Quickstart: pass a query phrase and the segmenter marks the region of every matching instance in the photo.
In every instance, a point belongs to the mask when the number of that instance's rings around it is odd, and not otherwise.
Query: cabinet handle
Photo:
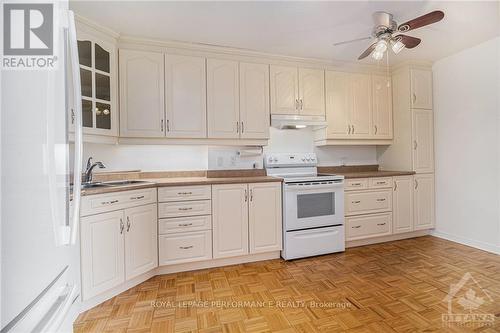
[[[417,150],[418,145],[416,140],[414,140],[414,150]]]
[[[386,223],[379,223],[376,225],[381,226],[386,225]]]
[[[352,126],[348,125],[348,134],[351,134],[351,127]]]
[[[295,102],[295,107],[297,111],[299,108],[299,99],[296,99]]]
[[[415,179],[415,190],[418,189],[418,184],[419,186],[418,182],[419,181]]]
[[[245,195],[244,193],[245,202],[249,201],[248,200],[248,192],[246,188],[245,190]]]
[[[250,201],[253,201],[253,189],[250,189]]]
[[[160,121],[161,125],[161,130],[163,133],[164,129],[164,119],[161,119],[161,123]]]
[[[187,249],[193,248],[193,246],[180,246],[179,248],[184,250]]]
[[[378,131],[377,125],[374,125],[375,129],[374,135],[375,134],[376,135]]]
[[[352,201],[353,204],[357,204],[361,202],[362,201],[357,200],[359,201]]]
[[[178,208],[179,211],[188,211],[194,209],[191,207],[187,207],[189,208]]]
[[[142,199],[146,196],[142,195],[141,196],[133,197],[129,198],[132,200],[137,200]]]
[[[417,97],[415,93],[412,94],[413,103],[415,103],[417,99]]]
[[[384,181],[380,181],[375,183],[378,183],[376,184],[383,185],[387,183]]]
[[[192,192],[179,192],[176,194],[181,195],[192,195]]]
[[[352,183],[352,186],[361,186],[361,183]]]
[[[387,199],[383,198],[379,198],[381,199],[376,199],[376,201],[381,202],[385,201]]]
[[[241,125],[241,133],[244,133],[244,123],[242,120]]]
[[[75,119],[75,113],[73,107],[71,110],[71,123],[73,126]]]
[[[127,232],[129,232],[131,225],[130,220],[128,215],[127,217]]]
[[[178,226],[183,227],[185,227],[193,225],[193,223],[180,223],[182,224],[178,224]]]
[[[169,119],[167,119],[167,124],[166,129],[167,127],[167,132],[171,131],[170,130]]]
[[[117,203],[120,201],[118,200],[113,200],[109,201],[104,201],[100,203],[103,205],[105,205]]]
[[[397,182],[394,182],[394,191],[398,190],[397,189]]]
[[[120,234],[123,234],[124,226],[124,224],[122,218],[120,218]]]
[[[356,229],[362,227],[359,225],[355,226],[352,226],[352,228]]]
[[[239,121],[236,121],[236,132],[239,133],[239,128],[240,124],[239,126]]]
[[[352,134],[354,134],[355,130],[355,128],[353,124],[352,126]]]
[[[300,99],[300,110],[303,110],[303,101],[304,100]]]

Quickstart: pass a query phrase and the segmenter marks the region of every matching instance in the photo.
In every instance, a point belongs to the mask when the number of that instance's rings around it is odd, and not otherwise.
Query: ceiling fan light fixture
[[[391,47],[394,53],[397,54],[402,51],[405,47],[405,46],[401,41],[400,39],[396,40],[392,40],[390,41],[391,45]]]
[[[387,50],[387,41],[384,39],[382,39],[378,41],[375,47],[375,51],[377,51],[383,53]]]
[[[384,54],[384,52],[376,50],[372,53],[372,58],[377,61],[382,59]]]

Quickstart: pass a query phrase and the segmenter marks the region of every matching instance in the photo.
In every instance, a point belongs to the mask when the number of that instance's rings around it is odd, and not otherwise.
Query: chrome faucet
[[[105,166],[102,162],[98,161],[94,163],[92,163],[92,157],[89,157],[88,161],[87,162],[86,169],[84,175],[83,183],[91,183],[93,178],[93,170],[96,166],[100,168],[101,169],[105,168]]]

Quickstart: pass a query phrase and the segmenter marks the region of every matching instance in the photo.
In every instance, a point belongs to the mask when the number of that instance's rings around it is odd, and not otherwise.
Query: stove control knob
[[[308,157],[306,157],[306,161],[309,162],[310,160],[310,158]]]
[[[315,157],[311,157],[311,161],[315,162],[314,161],[316,160]]]
[[[272,163],[273,162],[273,158],[271,157],[269,157],[268,160],[269,163]]]
[[[278,158],[276,157],[274,157],[273,161],[276,162],[278,162]]]
[[[302,160],[304,162],[307,160],[303,157]]]

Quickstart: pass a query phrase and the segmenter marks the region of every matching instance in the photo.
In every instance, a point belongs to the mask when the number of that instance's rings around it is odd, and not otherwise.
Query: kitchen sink
[[[82,184],[82,189],[88,189],[95,188],[106,187],[113,186],[103,183],[84,183],[86,184]]]
[[[122,181],[110,181],[101,183],[101,184],[105,184],[107,186],[120,186],[127,185],[142,184],[146,184],[150,183],[148,181],[134,180],[124,180]]]

